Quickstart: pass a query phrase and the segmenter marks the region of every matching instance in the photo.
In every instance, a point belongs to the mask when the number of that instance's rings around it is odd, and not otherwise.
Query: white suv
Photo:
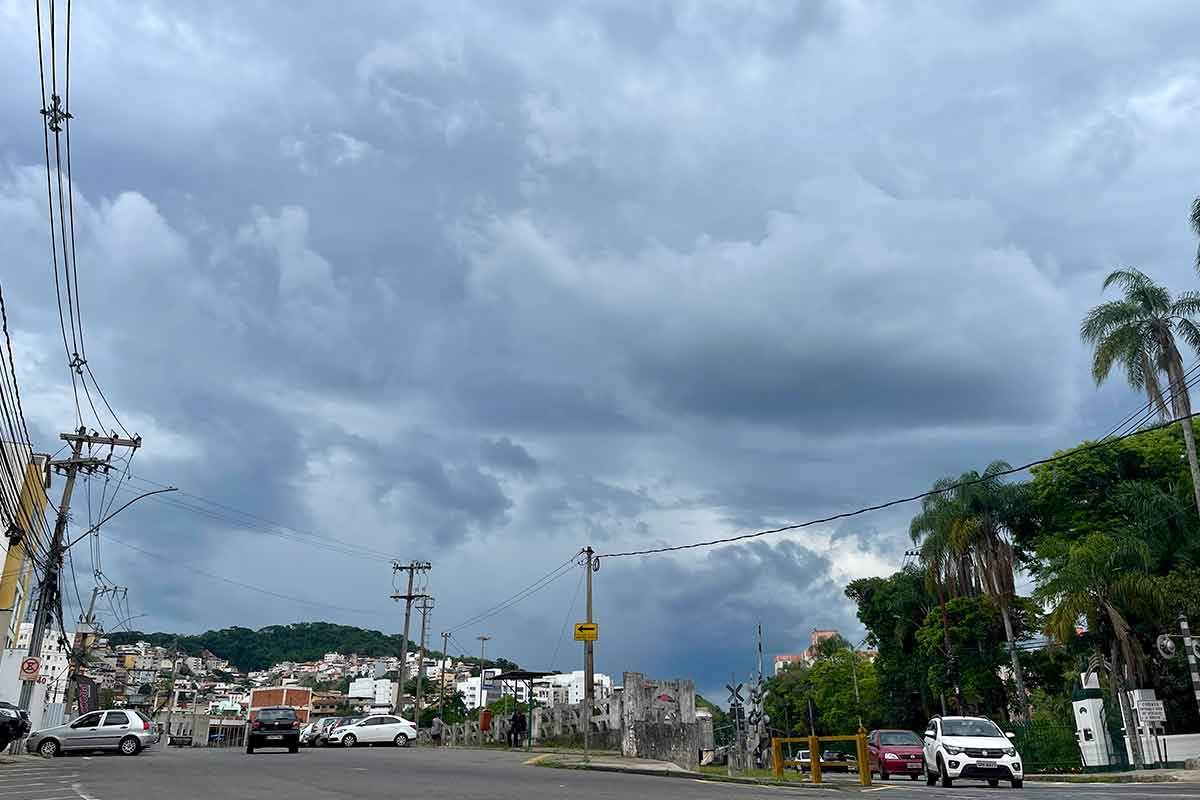
[[[927,783],[932,786],[940,779],[943,787],[951,787],[954,780],[960,778],[984,780],[992,787],[996,787],[1000,780],[1008,780],[1014,789],[1023,786],[1023,773],[1020,757],[1009,738],[1013,735],[1004,733],[992,722],[984,717],[936,717],[928,723],[923,742]]]

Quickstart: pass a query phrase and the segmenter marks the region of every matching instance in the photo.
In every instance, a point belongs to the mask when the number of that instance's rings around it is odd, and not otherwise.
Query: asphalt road
[[[761,800],[784,797],[836,797],[862,793],[891,798],[919,797],[952,800],[1010,795],[1022,798],[1113,799],[1200,800],[1200,784],[1092,785],[1027,784],[1022,791],[966,784],[950,790],[898,783],[863,789],[845,784],[839,789],[755,787],[685,779],[618,774],[526,766],[524,754],[495,751],[379,748],[302,750],[299,754],[264,752],[251,756],[237,750],[152,750],[132,758],[116,756],[70,756],[52,760],[26,759],[0,764],[0,800],[126,800],[137,797],[158,800],[393,800],[399,798],[474,800],[627,800],[659,797],[665,800]]]

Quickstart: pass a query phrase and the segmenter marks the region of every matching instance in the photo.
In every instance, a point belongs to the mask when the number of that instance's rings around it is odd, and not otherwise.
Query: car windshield
[[[942,722],[943,736],[976,737],[1003,737],[1004,735],[996,725],[989,720],[981,719],[947,719]]]
[[[880,744],[886,746],[921,746],[921,740],[915,733],[906,731],[892,731],[880,733]]]
[[[263,709],[258,713],[258,718],[262,721],[295,720],[296,716],[296,712],[292,709]]]

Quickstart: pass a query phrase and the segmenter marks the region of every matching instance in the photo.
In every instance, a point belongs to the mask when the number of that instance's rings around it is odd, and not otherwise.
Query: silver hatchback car
[[[156,742],[158,737],[149,719],[141,712],[129,709],[113,709],[88,713],[69,723],[56,727],[32,732],[26,742],[27,751],[51,757],[66,751],[82,751],[113,750],[125,755],[135,755]]]

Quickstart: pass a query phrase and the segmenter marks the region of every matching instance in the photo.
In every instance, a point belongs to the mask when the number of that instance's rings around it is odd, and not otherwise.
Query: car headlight
[[[18,712],[12,709],[0,707],[0,717],[9,718],[18,718],[19,716]]]
[[[1011,757],[1016,755],[1016,751],[1015,748],[1009,748],[1004,751],[1006,755]]]
[[[959,748],[947,745],[945,745],[944,748],[947,754],[952,755],[960,755],[963,751]]]
[[[886,752],[883,756],[885,760],[899,760],[899,757],[894,753],[890,752]]]

